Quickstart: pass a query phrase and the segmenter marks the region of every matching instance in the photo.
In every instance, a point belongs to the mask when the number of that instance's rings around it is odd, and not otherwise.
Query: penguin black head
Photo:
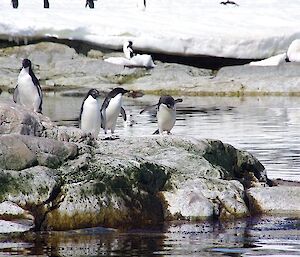
[[[99,97],[100,94],[98,90],[93,88],[94,89],[90,89],[87,95],[87,96],[91,95],[95,100],[98,96]]]
[[[173,97],[168,95],[166,96],[161,96],[159,100],[159,104],[158,102],[159,106],[161,104],[165,104],[168,108],[173,109],[175,105],[175,101]]]
[[[126,47],[132,47],[133,43],[132,41],[128,41],[128,46]]]
[[[23,68],[27,68],[27,67],[31,68],[31,61],[28,59],[24,59],[22,62],[22,66]]]
[[[123,95],[129,92],[129,90],[125,90],[124,88],[118,87],[116,88],[115,88],[108,94],[112,97],[116,97],[115,96],[121,93]]]

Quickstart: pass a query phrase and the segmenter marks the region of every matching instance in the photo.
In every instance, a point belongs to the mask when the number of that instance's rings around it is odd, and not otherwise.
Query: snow
[[[121,49],[125,40],[133,40],[135,49],[143,51],[185,55],[203,55],[239,58],[253,58],[262,59],[286,52],[288,47],[294,39],[300,38],[300,2],[291,0],[284,1],[280,0],[235,0],[240,6],[229,6],[221,5],[219,0],[203,0],[199,1],[193,0],[148,0],[146,9],[142,12],[139,4],[140,0],[100,0],[95,2],[95,9],[84,8],[85,4],[84,0],[63,1],[59,0],[50,0],[50,9],[43,9],[43,0],[19,0],[19,9],[13,9],[10,4],[11,0],[0,0],[0,38],[27,42],[28,39],[48,37],[56,37],[62,39],[81,40],[114,49]]]
[[[288,54],[284,53],[282,54],[276,55],[266,59],[259,61],[254,61],[249,63],[249,65],[254,66],[278,66],[280,64],[285,62],[287,55]]]
[[[294,62],[300,62],[300,39],[296,40],[294,40],[291,44],[288,49],[287,54],[289,61]]]
[[[131,67],[142,67],[151,68],[155,67],[155,65],[150,55],[144,54],[142,55],[138,54],[129,59],[128,59],[124,57],[110,57],[104,60],[107,62],[109,62],[115,64]]]

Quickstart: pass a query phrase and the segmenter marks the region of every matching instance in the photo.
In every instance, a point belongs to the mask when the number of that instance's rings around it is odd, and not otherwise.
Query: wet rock
[[[157,224],[165,220],[183,219],[187,220],[228,219],[243,217],[262,208],[260,202],[273,197],[263,192],[267,190],[267,177],[263,166],[257,159],[247,152],[236,149],[232,146],[217,140],[199,140],[192,138],[182,138],[171,136],[127,137],[114,140],[93,140],[78,128],[58,127],[46,122],[47,126],[37,136],[16,134],[3,135],[0,139],[0,202],[10,201],[31,214],[34,218],[34,230],[66,230],[87,227],[100,226],[117,227]],[[292,193],[282,188],[281,197],[292,198]],[[41,125],[46,118],[38,114],[37,123]],[[245,189],[259,185],[259,187],[251,188],[247,191],[250,206],[245,199]],[[20,107],[12,104],[16,112],[27,113]],[[27,115],[35,115],[28,111]]]
[[[246,191],[247,196],[249,200],[250,208],[254,213],[281,214],[299,215],[300,211],[300,204],[299,206],[300,198],[300,186],[275,186],[273,187],[255,188],[251,188]]]

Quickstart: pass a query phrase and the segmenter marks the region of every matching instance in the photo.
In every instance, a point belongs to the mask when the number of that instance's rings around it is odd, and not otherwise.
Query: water
[[[282,257],[295,256],[300,256],[300,220],[287,217],[259,217],[250,219],[218,223],[209,222],[191,223],[183,223],[177,222],[163,224],[159,227],[122,232],[100,228],[86,229],[74,231],[60,232],[28,233],[17,236],[0,235],[0,256],[122,256],[227,256],[235,257],[278,256]],[[183,97],[184,102],[178,104],[176,124],[172,132],[175,135],[188,135],[200,138],[212,138],[221,140],[238,148],[247,150],[255,155],[264,165],[270,178],[292,179],[300,181],[300,148],[299,144],[300,118],[300,98],[294,97],[248,97],[242,98],[220,97]],[[121,136],[138,136],[150,134],[155,131],[157,127],[154,113],[147,112],[140,115],[139,111],[146,106],[158,102],[158,96],[145,96],[141,98],[125,98],[124,106],[130,119],[125,123],[119,118],[116,133]],[[78,126],[78,120],[82,97],[67,97],[60,94],[46,93],[44,101],[44,114],[48,116],[59,125]],[[11,96],[3,94],[2,98],[11,98]]]
[[[231,144],[237,148],[246,150],[250,152],[260,160],[265,167],[269,178],[278,178],[296,180],[300,181],[300,98],[296,97],[246,97],[242,98],[232,97],[183,97],[184,102],[177,105],[177,120],[174,128],[171,132],[175,135],[188,135],[199,138],[207,138],[218,139],[226,143]],[[156,119],[154,113],[145,112],[141,116],[139,113],[142,108],[148,105],[154,104],[158,101],[158,97],[154,96],[145,96],[141,98],[125,98],[124,105],[131,122],[133,125],[129,127],[128,122],[124,124],[121,118],[118,121],[116,133],[121,136],[135,136],[148,135],[154,132],[157,128]],[[45,98],[44,113],[60,125],[77,126],[82,97],[65,97],[58,94],[50,94]]]
[[[198,256],[235,256],[233,257],[278,256],[284,257],[291,256],[300,256],[300,230],[299,232],[300,221],[289,218],[271,218],[264,217],[256,219],[241,220],[233,222],[215,223],[208,222],[198,223],[169,223],[156,228],[122,232],[97,228],[63,232],[31,233],[24,234],[20,237],[0,238],[0,256],[6,256],[121,256],[183,256],[195,257]]]

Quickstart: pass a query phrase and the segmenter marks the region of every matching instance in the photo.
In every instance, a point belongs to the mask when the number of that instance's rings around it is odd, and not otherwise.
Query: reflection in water
[[[299,256],[300,252],[300,245],[299,220],[287,218],[259,218],[220,223],[205,222],[201,223],[178,223],[165,224],[163,227],[149,230],[130,231],[125,233],[99,228],[75,230],[77,231],[38,233],[28,233],[20,237],[11,238],[10,240],[0,240],[0,254],[8,255],[28,256],[32,255],[37,256],[152,256],[267,256],[270,254],[277,254],[277,256],[287,256],[286,253],[290,256]]]
[[[244,98],[230,97],[183,97],[184,102],[177,105],[177,121],[172,132],[175,135],[188,135],[200,138],[207,138],[218,139],[230,144],[238,148],[246,150],[255,155],[263,164],[266,168],[270,178],[278,178],[300,180],[299,174],[300,170],[300,98],[296,97],[248,97]],[[116,131],[117,134],[127,136],[138,136],[151,134],[157,129],[155,112],[147,112],[140,115],[139,111],[145,107],[157,102],[159,96],[145,96],[137,99],[127,98],[124,99],[124,106],[126,110],[132,126],[129,126],[129,122],[125,123],[119,118]],[[78,126],[78,119],[82,98],[80,97],[63,97],[59,95],[48,95],[44,102],[44,113],[61,125],[69,125]]]

